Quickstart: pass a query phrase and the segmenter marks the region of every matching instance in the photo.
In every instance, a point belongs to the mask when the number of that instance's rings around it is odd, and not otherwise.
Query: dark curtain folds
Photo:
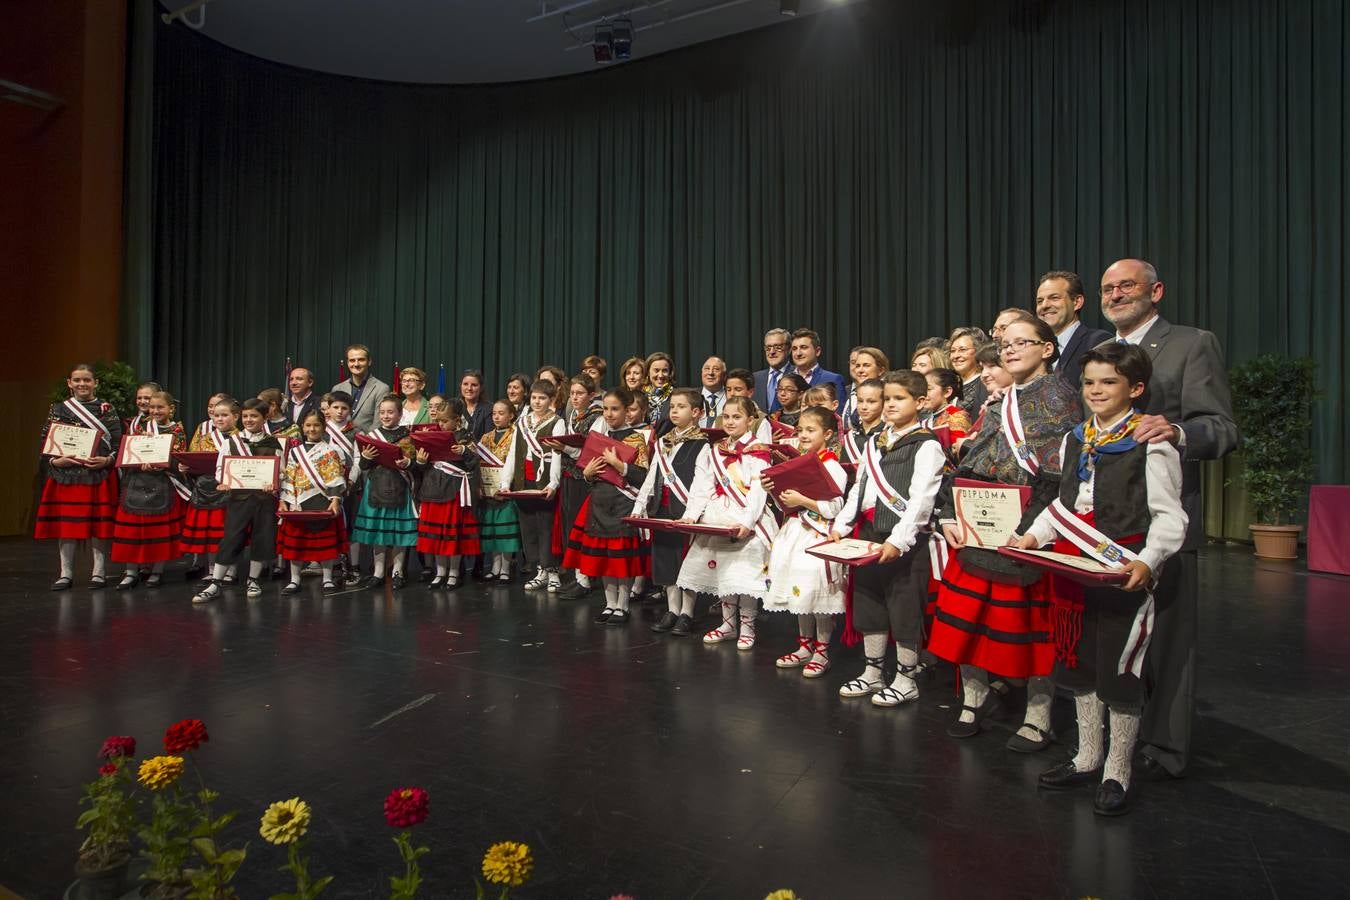
[[[570,371],[587,352],[617,361],[636,352],[671,351],[687,379],[711,352],[756,369],[766,327],[812,325],[825,335],[827,368],[840,369],[850,345],[878,344],[899,363],[917,340],[969,322],[987,326],[999,307],[1030,304],[1040,271],[1075,268],[1091,287],[1114,258],[1139,254],[1156,263],[1166,284],[1165,316],[1216,331],[1232,364],[1264,351],[1314,355],[1321,364],[1315,447],[1322,481],[1346,480],[1345,366],[1348,197],[1345,68],[1350,25],[1342,2],[1239,0],[926,4],[868,3],[592,75],[522,85],[468,88],[384,84],[302,72],[237,54],[185,28],[158,26],[154,49],[153,202],[144,205],[153,240],[129,245],[129,284],[147,284],[128,344],[145,370],[186,398],[192,420],[212,389],[250,393],[280,380],[285,357],[315,367],[321,387],[335,381],[341,348],[354,339],[369,344],[385,380],[395,360],[431,370],[483,367],[494,390],[510,372],[554,361]],[[1221,499],[1216,497],[1211,532],[1230,531]],[[1101,321],[1092,298],[1085,319]]]

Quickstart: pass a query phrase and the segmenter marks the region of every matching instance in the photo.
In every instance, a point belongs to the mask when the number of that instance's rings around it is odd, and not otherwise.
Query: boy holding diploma
[[[839,687],[841,698],[869,696],[875,706],[892,707],[919,699],[916,677],[923,637],[923,611],[927,596],[929,521],[946,466],[946,456],[938,439],[918,423],[928,390],[925,377],[911,370],[899,370],[883,376],[883,415],[887,427],[867,443],[856,481],[830,531],[830,540],[837,541],[857,522],[857,538],[882,544],[880,559],[874,564],[858,567],[854,573],[850,625],[862,633],[866,666],[863,674]],[[888,629],[897,646],[897,673],[889,686],[882,679]]]
[[[1093,416],[1066,434],[1060,451],[1065,464],[1057,500],[1039,514],[1023,536],[1009,543],[1028,551],[1053,542],[1055,552],[1086,556],[1128,572],[1127,580],[1118,586],[1087,587],[1053,574],[1051,591],[1056,683],[1074,691],[1079,733],[1078,754],[1040,774],[1040,786],[1056,791],[1099,780],[1094,800],[1095,813],[1113,817],[1129,810],[1132,759],[1144,700],[1140,677],[1153,627],[1154,585],[1166,561],[1182,548],[1188,520],[1180,499],[1182,475],[1179,453],[1170,443],[1139,443],[1132,437],[1141,417],[1134,404],[1141,399],[1153,371],[1148,355],[1136,345],[1106,343],[1083,356],[1082,395]],[[1109,709],[1110,747],[1103,748],[1103,708]]]

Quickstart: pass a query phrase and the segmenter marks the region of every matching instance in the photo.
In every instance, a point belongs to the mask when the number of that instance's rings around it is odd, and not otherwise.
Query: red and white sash
[[[301,443],[292,448],[291,452],[299,466],[304,472],[314,489],[320,492],[331,485],[326,484],[309,453]],[[319,450],[326,446],[322,444],[316,444],[314,449]],[[297,503],[300,495],[297,491]],[[321,452],[327,452],[326,448]]]
[[[344,458],[344,462],[350,463],[356,453],[354,442],[343,433],[341,426],[331,421],[325,421],[325,428],[330,440],[340,455]]]
[[[63,406],[87,427],[92,428],[99,432],[104,442],[111,448],[111,434],[106,425],[98,418],[91,413],[75,398],[71,397],[64,401]]]
[[[1048,507],[1055,530],[1082,551],[1084,555],[1105,565],[1119,567],[1126,562],[1137,561],[1139,557],[1075,514],[1057,497]],[[1137,611],[1122,653],[1117,664],[1117,674],[1129,673],[1141,678],[1145,655],[1153,633],[1155,603],[1150,585],[1146,598]]]
[[[1032,476],[1039,472],[1039,462],[1033,450],[1027,443],[1019,406],[1019,392],[1014,385],[1004,395],[1001,416],[1001,426],[1004,436],[1013,452],[1017,464]]]
[[[249,456],[253,455],[249,442],[242,433],[226,438],[217,430],[213,429],[213,438],[217,443],[217,461],[215,473],[216,480],[221,481],[224,459],[227,455]],[[223,444],[219,441],[224,438]]]
[[[857,438],[854,431],[850,430],[844,433],[842,444],[848,462],[852,464],[857,465],[861,463],[868,437],[864,435],[864,444],[863,448],[858,447]]]
[[[748,508],[748,498],[747,493],[736,478],[732,476],[728,469],[721,459],[721,452],[719,448],[712,445],[709,449],[715,478],[726,494],[731,497],[734,502],[743,509]],[[764,542],[766,546],[771,545],[773,536],[766,527],[763,513],[753,528]]]
[[[472,445],[475,452],[482,464],[486,465],[493,468],[499,468],[503,466],[503,461],[497,457],[493,451],[479,441]]]
[[[670,488],[673,494],[687,507],[689,503],[688,487],[680,477],[673,465],[673,457],[678,450],[679,444],[676,445],[676,450],[667,455],[661,441],[658,440],[655,450],[655,454],[664,485]]]
[[[878,501],[898,516],[903,516],[908,506],[908,500],[895,490],[886,477],[882,469],[880,455],[877,450],[877,438],[879,434],[867,442],[864,454],[865,472],[873,483]]]
[[[460,506],[467,509],[472,507],[472,490],[467,471],[451,463],[442,461],[432,463],[433,468],[449,476],[457,476],[461,478],[458,500]]]

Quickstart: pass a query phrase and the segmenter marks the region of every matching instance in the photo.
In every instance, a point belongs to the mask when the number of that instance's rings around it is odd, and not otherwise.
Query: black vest
[[[708,446],[706,439],[695,438],[683,441],[677,446],[671,459],[671,467],[683,482],[687,490],[693,486],[697,459],[702,449]],[[686,508],[684,502],[671,490],[668,504],[663,504],[666,482],[658,461],[654,459],[650,462],[657,470],[654,485],[654,496],[656,503],[654,516],[661,518],[677,519],[683,517]]]
[[[927,442],[939,443],[931,431],[921,428],[907,434],[894,443],[881,457],[880,468],[891,487],[908,502],[912,499],[906,496],[913,478],[915,458],[922,445]],[[878,501],[875,508],[875,527],[881,534],[889,534],[901,518],[887,505]],[[870,478],[865,460],[859,467],[859,479]]]
[[[1146,471],[1147,445],[1143,444],[1122,453],[1100,453],[1096,454],[1093,497],[1096,527],[1106,535],[1115,539],[1147,532],[1151,519],[1148,503]],[[1082,482],[1078,473],[1078,461],[1083,442],[1071,431],[1066,438],[1059,497],[1065,507],[1072,511]]]
[[[542,443],[545,437],[550,437],[559,419],[555,416],[535,428],[533,433],[544,451],[543,459],[534,460],[534,479],[526,479],[525,460],[530,451],[523,434],[526,427],[523,417],[517,421],[517,429],[514,441],[514,467],[510,487],[526,490],[539,490],[547,488],[549,482],[550,458],[552,452],[559,452]],[[503,485],[503,489],[507,489],[508,485]]]

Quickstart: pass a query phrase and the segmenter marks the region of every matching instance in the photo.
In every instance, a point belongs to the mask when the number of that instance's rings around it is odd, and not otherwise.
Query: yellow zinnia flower
[[[493,844],[487,851],[482,862],[482,871],[489,883],[520,887],[529,878],[533,865],[530,849],[526,844],[508,841]]]
[[[310,807],[297,797],[270,804],[261,819],[260,833],[264,840],[277,845],[293,844],[305,835],[311,816]]]
[[[792,889],[778,889],[765,896],[765,900],[801,900]]]
[[[184,758],[177,756],[156,756],[144,760],[140,765],[138,771],[138,781],[153,791],[159,791],[173,784],[182,774],[184,770]]]

